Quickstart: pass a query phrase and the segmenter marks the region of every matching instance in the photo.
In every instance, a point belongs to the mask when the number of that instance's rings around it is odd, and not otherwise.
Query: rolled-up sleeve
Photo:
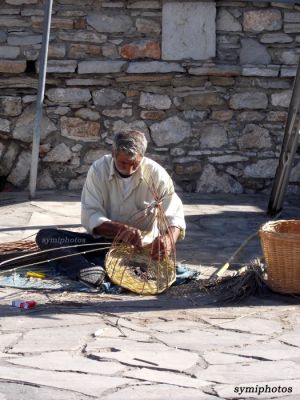
[[[93,232],[94,228],[109,220],[106,215],[106,212],[104,206],[104,200],[102,190],[104,182],[101,182],[101,177],[96,173],[94,165],[92,165],[88,173],[86,181],[83,188],[81,199],[81,223],[91,235]]]
[[[168,222],[168,226],[177,226],[180,230],[180,239],[183,239],[185,237],[186,225],[184,215],[183,203],[175,191],[172,179],[164,170],[163,174],[160,170],[160,178],[162,179],[159,186],[160,197],[162,200],[162,206],[164,210],[166,218]]]

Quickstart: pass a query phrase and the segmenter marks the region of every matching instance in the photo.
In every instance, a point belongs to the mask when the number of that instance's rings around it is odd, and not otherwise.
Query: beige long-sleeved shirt
[[[170,177],[164,168],[154,161],[144,156],[139,167],[132,176],[129,183],[123,185],[123,178],[119,175],[115,169],[113,160],[111,155],[106,155],[94,162],[89,170],[85,184],[82,192],[81,203],[81,223],[86,228],[89,233],[93,234],[93,229],[106,221],[114,221],[124,223],[144,231],[154,232],[158,232],[157,228],[158,212],[154,204],[160,203],[164,211],[166,218],[166,224],[169,226],[177,226],[181,231],[181,236],[183,239],[186,226],[184,218],[183,207],[181,200],[175,192],[173,183]]]

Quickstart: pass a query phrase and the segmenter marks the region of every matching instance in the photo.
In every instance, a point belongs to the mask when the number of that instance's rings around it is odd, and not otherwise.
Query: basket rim
[[[296,219],[291,220],[285,220],[269,221],[260,226],[259,233],[261,234],[271,234],[275,236],[294,237],[298,237],[299,239],[300,233],[300,229],[299,231],[299,235],[298,233],[290,232],[278,232],[273,229],[276,227],[282,225],[299,225],[299,229],[300,227],[300,220],[294,220]]]

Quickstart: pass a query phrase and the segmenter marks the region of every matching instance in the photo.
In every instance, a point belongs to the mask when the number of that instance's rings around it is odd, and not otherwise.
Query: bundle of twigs
[[[0,244],[0,253],[9,253],[19,251],[38,250],[38,247],[34,240],[19,240],[17,241],[4,243]]]
[[[170,289],[170,294],[178,296],[194,294],[204,296],[210,296],[213,302],[224,304],[227,303],[235,303],[243,300],[250,296],[254,296],[263,293],[268,287],[266,280],[264,266],[259,259],[255,259],[255,260],[244,266],[234,273],[223,277],[219,277],[215,275],[207,279],[202,279],[179,286],[175,286]]]

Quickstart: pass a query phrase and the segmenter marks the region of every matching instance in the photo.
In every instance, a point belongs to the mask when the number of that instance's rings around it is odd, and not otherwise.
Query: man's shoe
[[[97,287],[101,286],[104,280],[105,276],[105,271],[103,267],[99,266],[92,266],[90,267],[81,269],[79,273],[79,280],[90,285]]]

